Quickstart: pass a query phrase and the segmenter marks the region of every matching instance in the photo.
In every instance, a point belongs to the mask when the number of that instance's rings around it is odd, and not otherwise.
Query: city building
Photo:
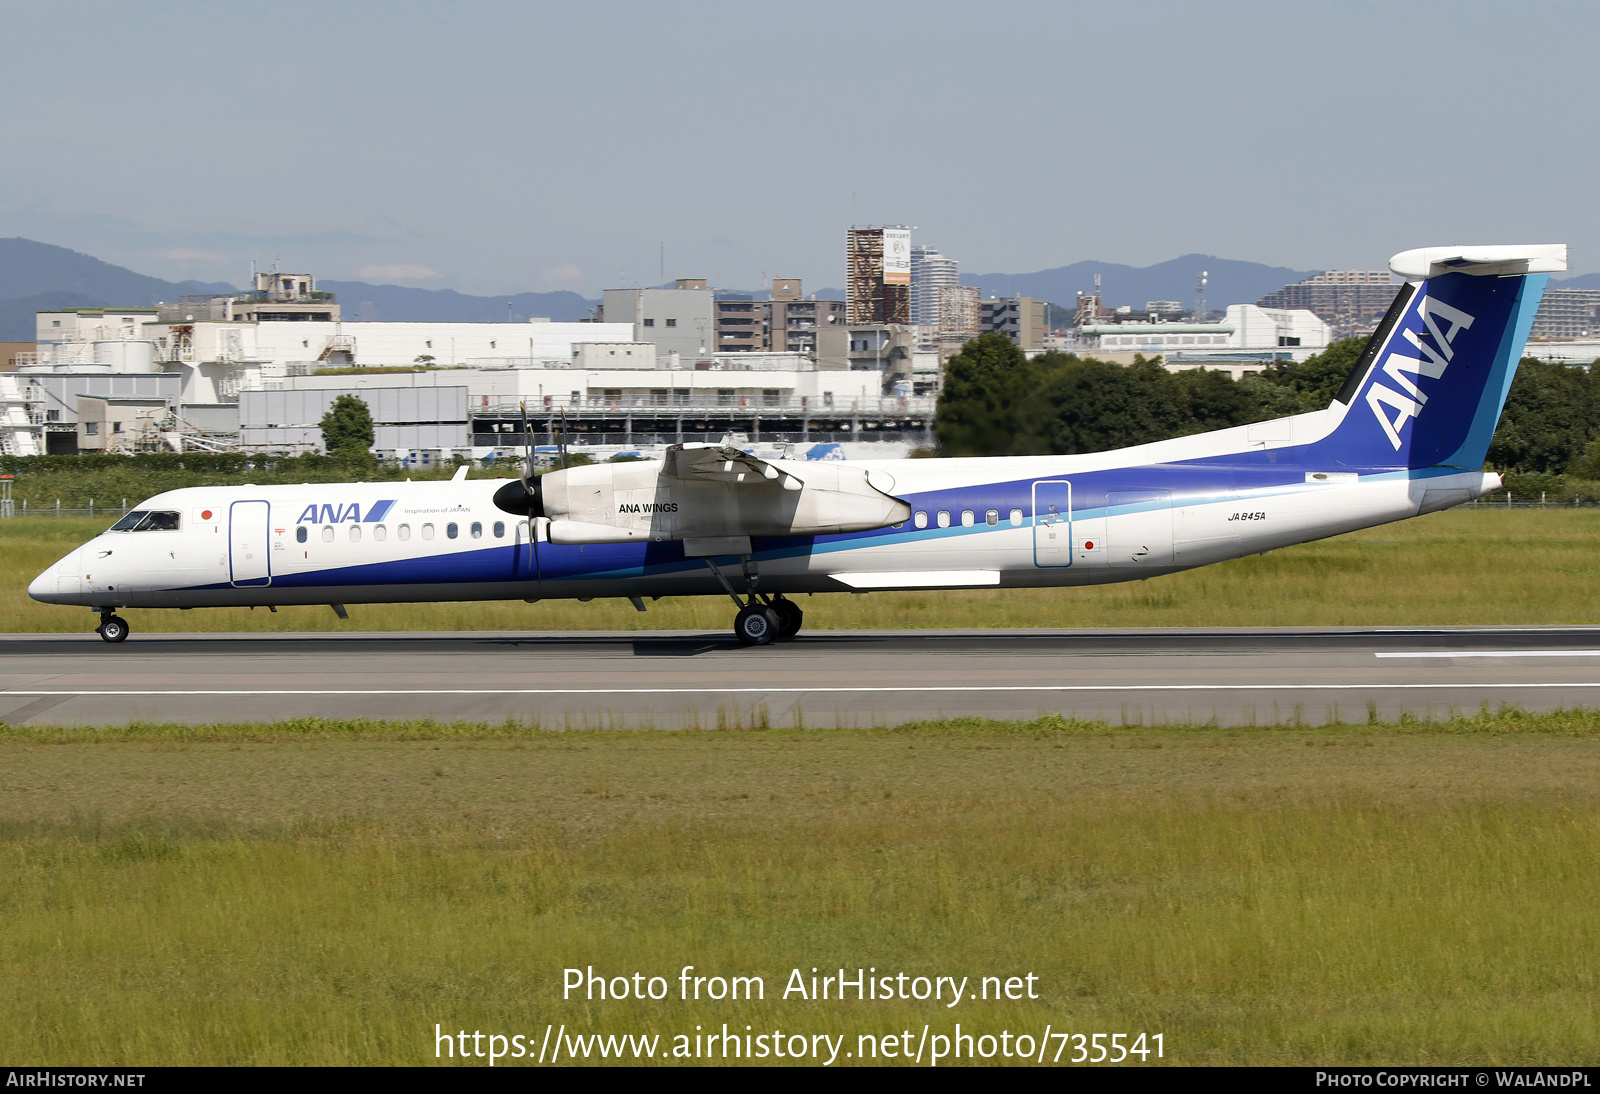
[[[287,377],[279,390],[241,392],[237,410],[241,447],[294,452],[321,448],[320,419],[337,396],[350,393],[367,403],[373,415],[377,453],[384,457],[515,456],[530,441],[521,424],[526,414],[537,444],[553,443],[562,431],[572,444],[655,444],[719,439],[736,432],[758,442],[894,439],[931,430],[933,399],[883,393],[880,373],[870,370],[822,370],[800,354],[737,353],[713,357],[703,368],[639,369],[530,368],[447,370],[356,377],[333,375]]]
[[[806,300],[802,298],[800,279],[775,279],[772,285],[772,296],[766,300],[754,300],[741,297],[730,297],[716,300],[716,352],[780,352],[817,353],[817,328],[845,324],[846,305],[839,301]]]
[[[1600,336],[1600,290],[1551,288],[1546,291],[1532,325],[1530,338],[1536,340],[1592,339]]]
[[[920,327],[937,328],[939,313],[938,292],[941,287],[959,285],[958,262],[933,248],[919,245],[911,248],[911,323]]]
[[[0,372],[12,372],[21,364],[31,364],[36,360],[37,346],[36,342],[0,342]]]
[[[1303,360],[1327,347],[1332,339],[1332,329],[1326,321],[1307,309],[1266,309],[1256,305],[1229,305],[1221,322],[1203,323],[1140,322],[1087,324],[1078,328],[1080,352],[1107,351],[1111,353],[1195,357],[1218,356],[1258,356],[1265,359]]]
[[[240,391],[269,387],[291,373],[349,366],[385,367],[421,364],[448,367],[523,364],[570,360],[575,343],[610,341],[633,342],[633,324],[528,322],[512,323],[341,322],[276,318],[226,318],[230,307],[225,300],[209,307],[197,299],[179,318],[163,320],[152,311],[89,309],[37,313],[37,360],[22,372],[51,371],[82,374],[134,374],[172,372],[182,376],[182,401],[193,404],[232,401]]]
[[[573,443],[660,443],[744,435],[762,443],[802,440],[927,442],[934,400],[913,393],[910,327],[883,323],[848,329],[843,301],[805,300],[798,279],[777,278],[767,301],[743,301],[751,311],[720,311],[705,281],[683,280],[670,289],[609,290],[594,323],[341,323],[334,298],[318,292],[311,277],[275,273],[249,292],[190,298],[148,309],[70,309],[38,313],[35,352],[0,395],[0,416],[18,428],[0,430],[0,445],[56,452],[170,449],[303,451],[320,446],[320,420],[328,401],[341,392],[372,400],[380,455],[500,457],[528,442],[520,414],[540,419],[543,438],[565,431]],[[753,337],[724,353],[715,345],[718,318],[750,318]],[[426,397],[385,393],[425,388],[455,391]]]
[[[982,333],[982,311],[979,298],[980,290],[974,286],[946,285],[938,289],[938,311],[936,329],[936,347],[941,360],[945,360],[962,348],[966,342]]]
[[[995,332],[1004,334],[1016,345],[1028,352],[1042,351],[1045,347],[1045,336],[1048,330],[1046,319],[1047,302],[1027,297],[994,298],[980,302],[979,327],[982,332]]]
[[[1399,291],[1389,270],[1337,270],[1323,272],[1264,296],[1255,305],[1270,310],[1303,309],[1311,311],[1331,327],[1336,338],[1350,337],[1374,330]]]
[[[607,289],[603,291],[601,318],[606,325],[629,324],[632,329],[626,340],[653,342],[659,355],[676,354],[684,362],[708,358],[717,352],[715,301],[705,279],[678,279],[673,288]]]
[[[851,228],[847,234],[847,322],[853,326],[879,324],[910,325],[911,256],[910,229],[903,226],[876,227]]]

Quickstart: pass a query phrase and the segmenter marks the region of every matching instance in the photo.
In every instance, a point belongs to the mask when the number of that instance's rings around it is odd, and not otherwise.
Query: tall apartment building
[[[911,321],[915,326],[936,327],[938,323],[938,291],[943,286],[959,285],[958,262],[927,246],[913,246],[911,250]]]
[[[1600,334],[1600,290],[1588,289],[1547,289],[1530,331],[1530,338],[1551,340],[1593,338]]]
[[[910,230],[903,226],[850,228],[847,234],[847,317],[850,325],[889,324],[911,324],[910,294],[912,276]]]
[[[818,328],[846,325],[846,305],[840,301],[803,300],[800,279],[774,279],[770,298],[766,300],[723,299],[715,302],[716,324],[716,343],[718,352],[765,351],[816,354]]]
[[[1347,337],[1376,328],[1398,291],[1388,270],[1365,271],[1325,271],[1301,282],[1289,285],[1265,296],[1256,302],[1258,307],[1270,309],[1309,309],[1333,328],[1336,337]]]
[[[959,351],[966,342],[982,333],[982,312],[979,297],[979,289],[975,287],[955,285],[941,287],[938,292],[939,308],[937,330],[937,345],[941,360]]]

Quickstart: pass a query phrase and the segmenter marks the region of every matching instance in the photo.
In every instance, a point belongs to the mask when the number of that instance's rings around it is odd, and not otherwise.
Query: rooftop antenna
[[[1203,322],[1206,309],[1205,291],[1208,281],[1208,271],[1201,271],[1196,278],[1196,293],[1194,305],[1193,322]]]

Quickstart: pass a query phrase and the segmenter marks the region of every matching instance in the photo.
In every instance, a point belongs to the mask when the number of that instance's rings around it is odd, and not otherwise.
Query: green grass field
[[[1160,1032],[1167,1064],[1575,1064],[1599,1053],[1600,930],[1592,909],[1600,898],[1600,715],[1568,714],[1304,730],[1124,729],[1047,719],[1028,724],[947,723],[849,732],[546,733],[513,726],[134,727],[110,732],[11,729],[0,732],[1,1059],[26,1064],[434,1063],[434,1028],[540,1036],[548,1023],[579,1033],[691,1034],[696,1026],[841,1035],[942,1032]],[[1037,1000],[930,1003],[783,1000],[790,971],[844,967],[929,976],[1036,976]],[[592,967],[609,975],[662,975],[675,995],[660,1002],[562,1000],[562,969]],[[676,1000],[683,964],[709,975],[764,977],[765,1000]]]
[[[1077,627],[1565,624],[1600,621],[1600,509],[1460,509],[1149,581],[1083,589],[852,594],[823,594],[802,599],[807,628]],[[125,612],[135,633],[174,631],[727,629],[731,613],[725,597],[665,598],[640,615],[625,601],[351,606],[349,622],[341,622],[325,607],[284,608],[275,614],[245,609]],[[0,626],[11,632],[89,631],[94,619],[84,610],[38,604],[26,598],[27,581],[70,549],[105,528],[105,522],[33,517],[0,522]]]

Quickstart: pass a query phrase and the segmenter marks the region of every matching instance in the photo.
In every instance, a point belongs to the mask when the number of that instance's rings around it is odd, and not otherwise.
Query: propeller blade
[[[534,461],[532,440],[528,420],[525,400],[520,403],[521,426],[525,443],[525,468],[523,478],[524,484],[534,478]]]

